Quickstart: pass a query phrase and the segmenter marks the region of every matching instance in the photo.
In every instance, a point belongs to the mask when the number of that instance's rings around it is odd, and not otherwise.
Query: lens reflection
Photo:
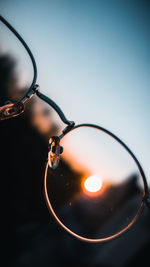
[[[17,101],[23,97],[28,90],[32,82],[33,76],[33,70],[32,63],[27,52],[21,43],[13,33],[1,22],[0,23],[0,78],[0,106],[1,106],[5,105],[8,101],[8,100],[13,102]]]
[[[50,203],[56,215],[61,222],[74,233],[88,239],[100,239],[107,238],[116,234],[124,229],[132,222],[139,211],[144,191],[144,186],[142,178],[136,163],[124,147],[113,138],[104,132],[96,128],[90,127],[81,127],[73,130],[66,135],[61,140],[61,145],[64,149],[59,166],[56,170],[48,169],[47,182],[47,191]]]
[[[91,192],[91,198],[93,195],[93,193],[99,192],[102,186],[102,179],[99,177],[95,175],[88,177],[84,182],[84,188],[85,188],[87,192]]]

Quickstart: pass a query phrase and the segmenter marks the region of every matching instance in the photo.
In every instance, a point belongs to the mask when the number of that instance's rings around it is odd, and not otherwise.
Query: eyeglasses
[[[6,97],[1,98],[0,116],[0,120],[5,120],[20,115],[24,110],[24,106],[31,98],[35,94],[55,110],[66,127],[59,136],[51,136],[48,147],[49,151],[46,165],[44,181],[44,187],[45,199],[49,210],[59,225],[66,231],[73,236],[82,241],[96,243],[111,240],[125,232],[133,225],[141,213],[145,205],[150,206],[150,201],[147,182],[144,172],[137,158],[124,142],[120,140],[117,136],[100,126],[92,124],[85,124],[75,125],[75,121],[69,121],[60,108],[54,101],[39,91],[39,87],[36,83],[37,77],[37,66],[33,54],[25,42],[15,29],[0,15],[0,20],[14,35],[19,40],[22,47],[28,54],[33,66],[33,74],[28,91],[15,102],[6,102]]]

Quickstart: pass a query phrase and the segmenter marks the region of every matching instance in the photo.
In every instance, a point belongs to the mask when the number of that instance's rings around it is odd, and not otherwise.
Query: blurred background
[[[68,119],[73,120],[77,123],[89,122],[98,124],[108,129],[120,137],[131,149],[136,155],[142,165],[150,184],[149,151],[150,109],[149,105],[150,95],[149,87],[150,83],[150,8],[149,1],[65,1],[25,1],[0,1],[1,13],[21,35],[27,43],[36,59],[38,70],[38,82],[41,91],[53,99],[62,108]],[[47,157],[49,137],[60,133],[63,127],[57,114],[37,97],[33,97],[24,114],[17,118],[1,122],[0,138],[1,146],[1,190],[3,207],[2,222],[4,257],[7,266],[116,266],[132,266],[138,263],[147,266],[150,232],[148,227],[150,216],[147,209],[132,230],[117,240],[104,244],[85,244],[73,239],[59,229],[51,217],[45,204],[43,192],[43,185],[45,161]],[[92,198],[81,189],[82,179],[99,172],[95,167],[99,165],[94,162],[94,173],[85,167],[85,160],[75,160],[72,151],[82,155],[78,159],[87,158],[86,143],[90,149],[88,164],[92,162],[93,155],[97,158],[102,158],[104,149],[99,150],[96,134],[91,135],[92,144],[88,143],[89,133],[81,133],[80,151],[75,151],[79,143],[77,139],[64,139],[63,144],[65,148],[59,167],[55,172],[48,170],[48,190],[53,205],[62,221],[76,232],[86,236],[102,237],[115,233],[127,225],[137,212],[143,191],[143,185],[136,166],[122,151],[108,140],[102,137],[101,146],[107,144],[107,151],[103,165],[109,160],[109,166],[103,170],[103,176],[109,177],[109,182],[118,178],[119,182],[107,185],[103,184],[106,193]],[[16,101],[23,96],[32,82],[33,72],[31,62],[24,48],[5,26],[0,23],[0,107],[9,100]],[[101,211],[97,218],[97,210]],[[114,151],[118,155],[114,158]],[[119,169],[117,164],[119,158]]]

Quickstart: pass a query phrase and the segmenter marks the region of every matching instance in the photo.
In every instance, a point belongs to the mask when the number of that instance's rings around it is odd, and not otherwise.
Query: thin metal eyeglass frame
[[[150,199],[148,190],[148,186],[145,174],[139,162],[131,150],[119,138],[109,131],[100,126],[91,124],[87,124],[75,125],[74,121],[69,121],[64,114],[60,107],[51,99],[39,91],[39,87],[36,83],[37,79],[37,66],[33,55],[30,49],[26,43],[20,35],[5,18],[0,15],[0,20],[18,39],[22,44],[26,50],[31,60],[33,67],[33,73],[34,73],[32,82],[30,87],[24,97],[17,102],[18,103],[13,103],[0,107],[0,120],[2,120],[14,117],[20,115],[24,110],[23,108],[25,103],[35,94],[45,102],[49,104],[58,114],[60,118],[67,126],[59,137],[60,141],[67,133],[80,127],[91,127],[96,128],[104,132],[109,135],[122,145],[127,151],[137,164],[138,168],[143,179],[144,187],[144,193],[140,208],[137,214],[128,226],[120,232],[110,237],[98,240],[84,238],[75,234],[69,229],[65,226],[59,220],[54,211],[50,203],[48,196],[46,184],[47,177],[48,161],[46,165],[44,183],[44,191],[47,204],[50,211],[53,215],[61,227],[69,233],[77,238],[82,241],[95,243],[96,242],[103,242],[114,238],[121,235],[124,232],[134,223],[139,216],[144,206],[145,202],[149,208],[150,206]]]
[[[140,205],[135,216],[132,219],[128,225],[118,232],[110,236],[103,238],[99,238],[95,239],[87,238],[77,234],[64,225],[58,217],[55,212],[50,201],[47,189],[47,180],[48,174],[47,176],[49,164],[48,159],[47,162],[45,171],[44,182],[44,186],[45,198],[47,205],[48,208],[50,212],[55,219],[57,223],[61,226],[61,228],[69,233],[79,240],[84,242],[91,243],[101,243],[106,242],[118,237],[129,230],[132,225],[136,222],[143,210],[145,202],[147,205],[148,195],[148,186],[146,178],[143,170],[138,160],[133,153],[124,142],[111,132],[104,128],[100,126],[92,124],[86,123],[82,124],[76,125],[69,131],[65,134],[60,135],[59,137],[60,141],[66,135],[80,127],[91,127],[99,130],[105,133],[117,141],[129,154],[136,164],[138,168],[140,174],[143,180],[144,190]]]

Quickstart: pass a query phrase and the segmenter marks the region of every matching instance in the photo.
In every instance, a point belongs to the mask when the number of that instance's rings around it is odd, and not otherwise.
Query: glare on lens
[[[95,175],[89,177],[85,180],[84,185],[85,189],[90,192],[93,193],[97,192],[101,189],[102,185],[102,179],[99,177]]]

